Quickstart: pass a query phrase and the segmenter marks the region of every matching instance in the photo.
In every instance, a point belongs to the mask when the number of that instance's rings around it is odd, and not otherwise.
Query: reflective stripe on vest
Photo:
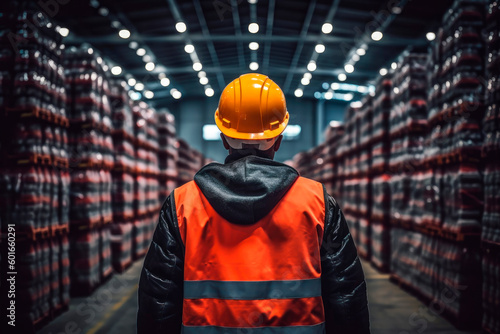
[[[240,225],[228,222],[215,211],[194,182],[190,182],[174,191],[179,230],[185,246],[183,324],[183,333],[217,334],[222,333],[270,333],[315,334],[324,332],[324,312],[321,294],[321,270],[320,249],[324,228],[325,208],[323,188],[320,183],[300,177],[266,217],[252,225]]]

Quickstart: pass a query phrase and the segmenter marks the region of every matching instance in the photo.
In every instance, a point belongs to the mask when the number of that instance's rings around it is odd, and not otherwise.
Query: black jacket
[[[236,224],[253,224],[268,214],[281,199],[298,177],[298,173],[293,168],[271,160],[253,156],[242,157],[229,156],[224,165],[213,163],[202,168],[195,176],[195,182],[215,210],[227,220]],[[325,311],[326,333],[344,334],[370,333],[365,281],[363,272],[354,243],[343,215],[336,201],[325,192],[326,213],[324,236],[321,250],[322,282],[322,295]],[[144,262],[138,290],[139,305],[137,323],[138,333],[170,333],[177,334],[181,332],[183,295],[184,246],[179,231],[176,215],[174,198],[171,194],[163,205],[150,248]]]

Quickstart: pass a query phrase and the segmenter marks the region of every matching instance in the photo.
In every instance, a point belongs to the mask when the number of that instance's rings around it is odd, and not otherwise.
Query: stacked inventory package
[[[127,87],[125,82],[116,80],[111,83],[111,99],[112,113],[111,117],[113,126],[112,135],[114,150],[114,166],[112,172],[112,178],[113,182],[111,191],[112,199],[113,221],[110,227],[110,236],[113,268],[118,272],[125,270],[132,262],[132,233],[134,218],[134,175],[136,164],[134,146],[134,125],[131,106],[131,102],[127,93]]]
[[[2,273],[15,272],[16,295],[15,300],[16,329],[24,333],[32,333],[42,323],[56,316],[69,306],[68,249],[64,247],[67,240],[69,199],[68,153],[65,79],[61,55],[64,48],[56,26],[30,2],[11,1],[6,5],[6,10],[0,18],[0,112],[1,116],[0,151],[2,158],[0,169],[0,214],[2,254]],[[7,266],[7,243],[15,241],[15,263]],[[7,289],[8,284],[1,284],[2,302],[0,307],[7,309],[9,301]]]
[[[68,50],[65,56],[68,93],[68,117],[70,121],[70,133],[69,137],[71,177],[70,206],[70,238],[72,293],[76,295],[87,294],[94,290],[98,285],[112,273],[109,234],[109,224],[112,220],[111,175],[110,170],[114,166],[111,115],[111,106],[108,98],[111,94],[107,77],[108,67],[96,51],[86,45],[78,48],[74,47]]]
[[[159,147],[158,155],[159,163],[159,167],[160,193],[159,202],[162,203],[176,186],[177,174],[176,162],[178,158],[178,152],[176,146],[175,147],[176,142],[175,120],[174,116],[167,111],[163,111],[158,114],[158,125]]]
[[[325,140],[327,152],[326,157],[327,155],[325,166],[326,170],[325,181],[325,185],[328,193],[336,199],[340,200],[340,189],[342,186],[342,182],[340,178],[338,173],[337,168],[339,162],[335,153],[336,150],[339,144],[340,139],[344,136],[344,126],[333,122],[328,125],[327,129],[325,132]]]
[[[193,149],[182,139],[178,139],[175,147],[177,148],[178,152],[177,168],[178,172],[177,186],[180,186],[192,180],[197,171],[204,165],[204,159],[201,153]]]
[[[132,108],[134,124],[135,148],[135,156],[136,164],[134,172],[135,176],[134,183],[134,219],[132,233],[132,257],[136,259],[144,255],[151,240],[155,224],[155,218],[158,214],[160,205],[159,198],[159,187],[158,176],[159,172],[158,159],[158,133],[156,127],[156,113],[144,101],[134,102]]]
[[[483,249],[482,269],[483,273],[483,315],[482,328],[489,333],[500,333],[500,327],[500,288],[500,164],[500,111],[499,107],[500,93],[500,2],[490,0],[484,32],[487,45],[487,73],[486,110],[483,120],[484,139],[482,156],[485,161],[484,172],[484,210],[482,220],[482,229],[481,238]]]

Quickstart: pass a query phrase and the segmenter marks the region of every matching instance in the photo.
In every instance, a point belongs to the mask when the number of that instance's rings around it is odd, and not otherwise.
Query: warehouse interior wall
[[[305,151],[319,143],[317,138],[323,138],[323,131],[330,121],[343,121],[344,113],[348,103],[336,101],[327,101],[322,109],[324,122],[318,137],[318,131],[316,126],[317,110],[319,101],[315,99],[298,98],[290,96],[287,99],[287,108],[290,114],[290,124],[301,126],[301,135],[296,139],[283,141],[280,149],[277,153],[275,159],[282,162],[291,159],[298,152]],[[223,162],[227,154],[220,140],[214,141],[207,141],[203,139],[203,125],[210,124],[215,124],[213,116],[218,104],[218,99],[214,97],[212,98],[191,98],[169,105],[169,110],[175,117],[176,121],[177,135],[185,140],[191,146],[195,149],[204,152],[205,156],[218,162]]]

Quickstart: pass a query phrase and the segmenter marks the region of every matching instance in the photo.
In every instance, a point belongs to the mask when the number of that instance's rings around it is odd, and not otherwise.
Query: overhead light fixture
[[[254,51],[259,49],[259,44],[256,42],[252,42],[250,44],[249,42],[249,47],[252,51],[253,49]]]
[[[346,94],[344,94],[344,100],[349,102],[350,101],[354,98],[354,95],[350,93]]]
[[[100,9],[99,7],[98,13],[102,16],[107,16],[109,14],[109,10],[105,7],[101,7]]]
[[[398,87],[394,87],[393,91],[395,94],[399,94],[400,91]]]
[[[166,77],[166,74],[162,72],[163,73],[159,73],[158,76],[158,77],[160,80]]]
[[[250,70],[255,71],[259,68],[259,64],[256,62],[251,62],[249,65]]]
[[[389,71],[385,68],[381,68],[379,72],[381,76],[385,76],[388,72]]]
[[[214,95],[214,91],[211,87],[207,86],[207,88],[205,90],[205,95],[208,97],[212,97]]]
[[[396,70],[398,66],[396,62],[394,62],[391,64],[391,68],[394,70]]]
[[[345,71],[348,73],[353,73],[355,69],[353,65],[351,64],[346,64],[344,67]]]
[[[152,57],[151,56],[146,54],[146,56],[145,54],[142,58],[143,61],[147,63],[147,62],[151,62],[152,61]]]
[[[160,80],[160,84],[165,87],[169,86],[170,84],[170,80],[167,78],[165,77]]]
[[[360,56],[357,54],[353,54],[352,59],[354,62],[358,62],[360,60]]]
[[[303,96],[303,90],[300,88],[299,88],[295,90],[294,95],[299,98]]]
[[[310,83],[310,79],[304,78],[301,79],[301,84],[305,86],[309,85]]]
[[[200,71],[199,73],[198,71],[198,76],[199,78],[204,77],[206,76],[206,72],[204,71]]]
[[[333,26],[332,24],[327,22],[323,24],[321,29],[324,34],[328,34],[332,32],[333,30]]]
[[[248,3],[251,4],[257,4],[258,0],[248,0]]]
[[[322,85],[322,88],[326,90],[331,86],[326,82],[325,81]]]
[[[136,50],[136,54],[139,56],[144,56],[146,54],[146,50],[144,48],[140,48]]]
[[[63,37],[67,37],[69,34],[69,29],[67,28],[60,28],[59,30],[59,34]]]
[[[119,36],[124,39],[128,39],[129,38],[131,34],[129,30],[125,29],[123,29],[119,31]]]
[[[139,82],[137,82],[134,87],[134,89],[138,91],[142,91],[144,88],[144,84],[143,84]]]
[[[314,61],[310,61],[307,66],[308,71],[311,71],[312,72],[316,70],[317,68],[316,62]]]
[[[350,105],[351,108],[361,108],[363,105],[364,104],[360,101],[354,101],[356,102],[351,102]]]
[[[208,84],[209,81],[207,77],[201,77],[199,80],[200,84],[204,85]]]
[[[129,95],[131,99],[135,101],[140,100],[140,99],[142,95],[140,93],[133,91],[129,91]]]
[[[170,90],[170,93],[174,99],[180,99],[182,96],[181,92],[174,88]]]
[[[114,28],[119,28],[121,27],[121,23],[119,21],[115,20],[114,19],[111,23],[111,26]]]
[[[401,13],[402,12],[402,8],[397,6],[396,6],[392,8],[392,13],[397,15]]]
[[[331,85],[331,89],[334,90],[338,90],[340,88],[340,84],[338,83],[332,83]]]
[[[154,93],[151,91],[146,91],[145,90],[144,95],[147,99],[152,99],[154,97]]]
[[[358,92],[363,94],[368,92],[368,88],[364,86],[358,86],[357,89]]]
[[[372,40],[376,41],[380,41],[383,37],[383,33],[379,31],[374,31],[371,35]]]
[[[189,54],[192,54],[190,53],[194,52],[195,49],[193,45],[191,44],[186,44],[184,48],[185,52]]]
[[[132,41],[129,43],[129,47],[132,49],[136,49],[138,47],[138,43],[136,41]]]
[[[309,79],[313,78],[312,77],[312,74],[308,72],[304,73],[303,77]]]
[[[198,71],[200,71],[202,68],[203,67],[201,63],[199,62],[195,62],[193,65],[193,70]]]
[[[129,78],[127,82],[130,87],[132,87],[137,83],[136,79],[132,78]]]
[[[185,32],[187,28],[186,24],[185,23],[181,21],[181,22],[176,23],[175,27],[178,32],[181,33]]]
[[[122,72],[122,70],[120,66],[115,66],[111,68],[111,73],[114,75],[120,75]]]
[[[356,51],[356,53],[360,56],[364,56],[366,54],[366,50],[363,48],[358,48]]]
[[[254,34],[258,32],[259,30],[259,25],[256,23],[250,23],[248,27],[248,29],[250,33],[254,33]]]
[[[338,76],[338,80],[342,82],[345,81],[346,81],[347,77],[346,74],[342,73],[341,72]]]
[[[155,67],[155,64],[152,62],[148,62],[147,64],[146,62],[145,69],[148,71],[153,71]]]
[[[324,98],[327,100],[331,100],[333,97],[333,93],[332,91],[328,91],[324,93]]]
[[[323,53],[325,50],[325,46],[322,44],[317,44],[315,47],[315,51],[319,54]]]
[[[428,41],[432,41],[435,40],[436,36],[437,35],[433,32],[428,32],[426,35],[426,37]]]

